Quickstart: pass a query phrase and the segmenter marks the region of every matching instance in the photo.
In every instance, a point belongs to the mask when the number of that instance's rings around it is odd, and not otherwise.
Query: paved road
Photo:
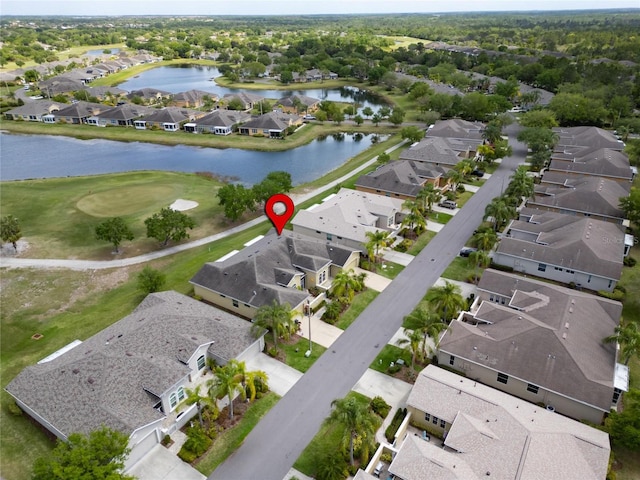
[[[19,268],[39,268],[43,269],[58,268],[64,268],[74,270],[97,270],[124,267],[143,263],[197,247],[219,240],[240,232],[268,220],[264,214],[263,215],[250,221],[227,230],[201,239],[134,257],[103,261],[56,259],[43,259],[0,257],[0,267]],[[295,204],[299,204],[325,191],[329,194],[329,190],[335,186],[340,184],[376,162],[378,157],[375,157],[336,180],[316,189],[300,194],[291,195]],[[404,140],[384,151],[390,153],[405,144],[407,140]]]
[[[527,149],[510,137],[515,155],[504,159],[498,170],[427,246],[369,306],[347,330],[334,342],[330,348],[259,423],[247,437],[241,447],[212,473],[209,480],[282,480],[302,451],[317,432],[324,418],[329,414],[331,401],[345,396],[362,376],[381,349],[401,326],[402,320],[422,298],[425,292],[438,278],[481,222],[485,207],[508,183],[508,179],[518,164],[524,161]],[[510,136],[515,134],[517,126],[506,129]]]

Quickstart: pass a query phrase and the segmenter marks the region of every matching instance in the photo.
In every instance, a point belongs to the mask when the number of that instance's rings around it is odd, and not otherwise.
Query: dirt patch
[[[30,246],[29,242],[23,239],[21,239],[16,242],[17,250],[12,243],[8,243],[0,245],[0,257],[18,257],[27,252]]]

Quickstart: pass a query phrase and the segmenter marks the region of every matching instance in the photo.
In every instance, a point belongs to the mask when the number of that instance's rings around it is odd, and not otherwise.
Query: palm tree
[[[429,213],[432,211],[432,207],[439,199],[441,194],[439,190],[432,184],[428,183],[417,194],[416,198],[421,204],[422,209]]]
[[[414,374],[414,369],[415,361],[418,356],[422,357],[423,348],[421,348],[424,340],[424,336],[422,332],[418,330],[413,330],[405,328],[404,327],[403,332],[406,338],[401,338],[396,342],[398,346],[406,345],[412,356],[411,361],[411,374]]]
[[[268,376],[266,372],[259,370],[254,371],[248,371],[244,372],[244,376],[241,383],[242,383],[245,389],[245,393],[248,395],[249,401],[253,401],[256,397],[257,391],[266,391],[268,388]]]
[[[485,221],[489,217],[493,217],[493,224],[494,232],[498,230],[499,226],[503,225],[508,219],[514,217],[516,212],[514,206],[510,205],[505,197],[496,197],[489,203],[485,209],[485,213],[484,217]]]
[[[502,130],[500,126],[493,122],[489,122],[486,126],[482,134],[483,138],[490,144],[494,144],[501,139],[502,134]]]
[[[201,385],[197,385],[195,389],[186,389],[185,391],[187,396],[185,402],[189,405],[196,404],[199,421],[200,425],[203,426],[202,411],[202,407],[206,405],[211,407],[217,409],[217,405],[216,402],[212,401],[211,397],[204,395],[200,395],[200,389]]]
[[[368,252],[370,257],[373,257],[374,263],[381,247],[386,247],[389,240],[389,232],[385,230],[377,230],[375,231],[369,231],[365,233],[366,236],[369,240],[366,245],[367,252]]]
[[[409,213],[407,213],[402,221],[402,225],[405,226],[409,225],[411,230],[416,233],[423,230],[427,228],[427,222],[423,215],[419,205],[416,201],[410,200],[406,200],[402,206],[404,210],[408,210]]]
[[[356,291],[361,290],[361,282],[353,270],[346,271],[342,270],[336,274],[332,283],[332,292],[334,296],[340,299],[344,298],[350,302],[352,301]]]
[[[614,334],[613,334],[603,339],[604,343],[611,343],[615,342],[620,345],[620,351],[621,355],[624,360],[624,364],[627,366],[632,356],[637,356],[640,351],[640,331],[637,321],[628,321],[623,327],[622,323],[614,328]]]
[[[525,168],[521,167],[516,170],[506,191],[507,195],[513,196],[519,199],[523,197],[528,198],[534,195],[534,179],[528,176]]]
[[[469,262],[475,267],[475,271],[474,275],[477,283],[479,276],[478,271],[480,267],[486,267],[490,265],[491,259],[485,251],[479,250],[469,253]]]
[[[281,336],[286,339],[288,339],[294,327],[293,313],[288,303],[280,304],[274,299],[272,304],[264,305],[259,308],[254,316],[252,328],[255,334],[261,334],[265,328],[271,331],[273,336],[274,347],[277,348],[277,338]]]
[[[445,322],[457,316],[459,312],[466,307],[466,303],[463,297],[462,298],[460,287],[450,282],[445,282],[445,286],[433,287],[428,291],[426,298],[433,306],[436,311],[441,314]]]
[[[209,389],[209,396],[214,401],[220,398],[228,397],[229,405],[229,417],[233,420],[233,399],[238,393],[244,401],[246,394],[244,386],[242,382],[246,374],[244,362],[240,362],[232,358],[225,366],[218,367],[214,373],[215,378],[207,382]]]
[[[375,439],[375,431],[377,427],[375,420],[367,404],[358,402],[353,396],[341,399],[335,399],[331,404],[333,409],[330,415],[325,421],[329,424],[336,424],[344,429],[344,441],[348,444],[349,450],[350,464],[354,466],[354,439],[359,436],[362,439],[363,447],[367,444],[371,444]]]
[[[445,175],[445,179],[446,177],[452,185],[452,189],[455,193],[459,184],[464,180],[464,177],[460,171],[454,169],[450,169]]]
[[[420,306],[417,307],[403,320],[413,326],[415,331],[419,331],[423,335],[422,346],[422,358],[427,358],[428,354],[427,349],[427,338],[430,337],[434,340],[435,345],[437,346],[440,332],[447,328],[446,324],[442,322],[440,316]]]
[[[472,241],[475,246],[482,251],[487,252],[491,250],[497,241],[497,234],[492,228],[488,227],[484,227],[477,230],[472,237]]]
[[[464,180],[474,169],[474,164],[472,160],[467,159],[462,161],[461,161],[454,166],[454,170],[458,171],[462,176]]]

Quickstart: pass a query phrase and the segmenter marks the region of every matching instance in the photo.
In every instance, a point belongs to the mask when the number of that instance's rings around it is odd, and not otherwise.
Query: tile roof
[[[444,168],[426,163],[406,160],[398,160],[389,163],[380,167],[374,171],[359,177],[355,184],[356,187],[363,187],[415,197],[422,188],[427,179],[435,179],[443,176],[447,172]]]
[[[27,367],[7,385],[6,390],[34,410],[47,422],[66,435],[75,432],[88,433],[103,424],[126,433],[163,418],[163,414],[153,408],[158,398],[191,372],[185,363],[200,345],[213,344],[208,349],[225,360],[237,357],[256,341],[249,323],[235,316],[173,291],[150,294],[131,314],[103,330],[67,352],[47,362]]]
[[[408,435],[388,470],[403,480],[470,480],[490,477],[502,479],[529,480],[605,479],[610,451],[609,437],[606,433],[489,387],[434,366],[430,365],[420,373],[408,398],[407,405],[442,419],[451,425],[444,442],[447,448],[441,448],[416,436]]]
[[[502,238],[498,246],[497,253],[588,273],[618,281],[622,271],[624,252],[624,230],[620,225],[586,217],[577,217],[554,212],[542,212],[538,215],[533,215],[529,221],[514,221],[510,224],[507,235],[518,236],[516,232],[526,232],[530,238],[526,240],[507,236]]]
[[[594,176],[585,176],[581,177],[568,178],[564,186],[559,186],[543,183],[536,185],[534,199],[527,202],[527,206],[533,207],[537,205],[575,211],[602,215],[615,218],[625,218],[625,214],[619,206],[619,198],[628,196],[630,189],[630,185],[624,185],[616,181]]]
[[[257,308],[272,303],[273,299],[280,303],[289,303],[293,309],[309,297],[309,293],[286,286],[294,276],[301,276],[306,271],[316,272],[326,265],[331,264],[342,266],[355,250],[328,242],[324,242],[285,230],[281,235],[271,233],[240,252],[222,261],[207,263],[197,272],[190,282]]]
[[[439,348],[444,352],[558,393],[608,412],[612,402],[614,373],[616,361],[616,348],[614,344],[603,344],[602,339],[612,334],[620,319],[622,305],[618,302],[547,283],[489,269],[484,272],[478,287],[481,297],[483,292],[502,296],[510,299],[509,305],[502,305],[486,300],[482,301],[471,322],[452,321],[447,334],[443,336]]]
[[[369,193],[342,188],[337,194],[321,204],[316,206],[312,209],[300,210],[292,220],[295,229],[296,225],[310,229],[324,232],[363,243],[367,241],[366,232],[382,230],[377,225],[379,215],[390,216],[402,210],[402,200]]]

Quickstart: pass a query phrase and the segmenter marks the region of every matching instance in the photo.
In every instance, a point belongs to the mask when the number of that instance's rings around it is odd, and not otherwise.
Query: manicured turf
[[[393,262],[383,261],[382,265],[378,264],[377,272],[376,273],[380,275],[390,279],[394,279],[405,267],[402,265]]]
[[[431,231],[427,230],[419,236],[413,244],[408,250],[407,253],[411,255],[417,256],[427,245],[436,234],[436,232]]]
[[[379,292],[369,289],[356,295],[353,301],[349,307],[340,317],[336,325],[339,329],[346,330],[367,306],[376,298]]]
[[[388,369],[390,366],[391,362],[397,362],[398,359],[402,359],[406,365],[411,366],[411,354],[408,350],[398,346],[389,344],[386,344],[372,363],[369,368],[388,375]]]

